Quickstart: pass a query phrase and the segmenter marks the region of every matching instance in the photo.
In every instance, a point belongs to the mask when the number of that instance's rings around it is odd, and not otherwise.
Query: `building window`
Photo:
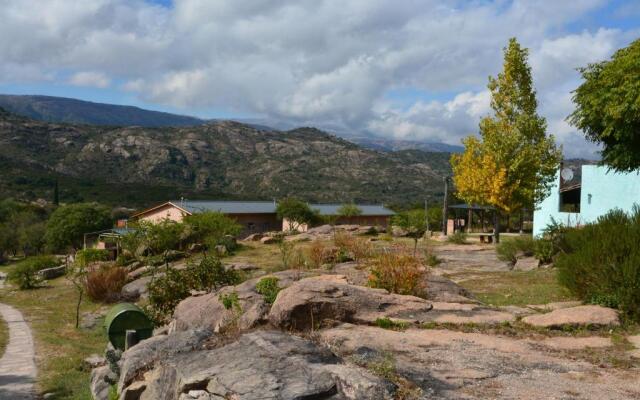
[[[580,211],[581,188],[578,185],[578,187],[567,189],[569,190],[561,190],[559,198],[559,212],[579,213]]]

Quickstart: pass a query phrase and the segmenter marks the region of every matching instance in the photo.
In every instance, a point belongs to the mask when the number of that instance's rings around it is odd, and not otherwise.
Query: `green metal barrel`
[[[110,309],[105,318],[104,324],[108,338],[112,345],[117,349],[125,350],[125,338],[127,330],[135,330],[138,341],[146,339],[152,336],[154,327],[153,324],[143,311],[137,305],[130,303],[119,303]]]

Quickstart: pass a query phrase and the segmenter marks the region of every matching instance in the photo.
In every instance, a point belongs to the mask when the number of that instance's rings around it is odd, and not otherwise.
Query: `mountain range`
[[[38,95],[0,95],[0,107],[10,112],[44,122],[87,124],[105,126],[141,126],[150,127],[189,126],[200,125],[217,120],[207,120],[195,117],[148,110],[137,107],[99,103],[69,98]],[[402,140],[372,136],[359,136],[339,127],[330,127],[330,130],[338,136],[367,148],[382,151],[412,150],[421,150],[429,152],[461,152],[463,147],[434,142],[411,140]],[[291,130],[298,127],[290,122],[277,121],[263,118],[247,118],[236,120],[261,130]]]
[[[0,109],[0,194],[0,198],[9,196],[32,200],[43,198],[51,201],[56,180],[62,202],[95,200],[116,205],[139,206],[172,198],[274,199],[292,195],[315,202],[345,202],[352,201],[403,205],[441,196],[442,175],[450,173],[449,153],[408,150],[384,152],[368,149],[314,128],[300,128],[287,131],[270,130],[232,121],[212,121],[189,126],[134,126],[96,125],[40,121]]]

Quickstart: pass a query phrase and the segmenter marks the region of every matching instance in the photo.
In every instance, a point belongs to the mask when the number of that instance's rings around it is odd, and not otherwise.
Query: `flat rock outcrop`
[[[235,399],[239,400],[322,399],[369,399],[376,400],[391,399],[395,389],[394,385],[357,366],[345,363],[326,348],[307,340],[278,331],[257,331],[241,335],[237,341],[216,348],[177,354],[165,357],[142,376],[142,380],[130,383],[124,390],[133,399],[182,399]]]
[[[522,319],[523,322],[538,327],[554,328],[561,327],[565,325],[578,326],[616,326],[620,325],[619,316],[617,311],[610,308],[594,305],[584,305],[581,306],[557,309],[548,313],[527,316]]]
[[[393,318],[419,322],[424,320],[432,307],[432,303],[419,297],[391,294],[383,289],[376,289],[353,285],[349,284],[344,276],[338,275],[322,275],[317,277],[306,278],[294,283],[279,293],[269,313],[268,319],[271,324],[284,329],[303,330],[309,330],[314,329],[325,321],[336,321],[369,324],[374,323],[379,318]]]

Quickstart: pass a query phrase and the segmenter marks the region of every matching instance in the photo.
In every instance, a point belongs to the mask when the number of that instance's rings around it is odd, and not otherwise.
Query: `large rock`
[[[91,371],[91,376],[90,389],[92,396],[94,400],[109,400],[109,393],[111,382],[115,382],[117,378],[110,370],[108,366],[101,366],[96,368]]]
[[[149,369],[158,361],[162,361],[170,357],[180,353],[193,351],[200,348],[205,340],[211,336],[211,332],[206,330],[191,330],[193,331],[178,332],[171,335],[165,335],[155,336],[140,342],[122,354],[120,362],[121,370],[118,385],[118,389],[119,393],[133,381],[141,372]]]
[[[121,291],[122,297],[130,301],[134,301],[140,298],[146,298],[148,295],[148,285],[154,277],[151,276],[144,276],[139,278],[124,285]],[[165,275],[162,273],[160,274],[156,274],[156,278]]]
[[[513,269],[517,271],[531,271],[537,269],[539,266],[539,260],[538,260],[534,257],[519,257],[517,259]]]
[[[582,306],[558,309],[548,313],[528,316],[523,318],[522,321],[533,326],[552,328],[561,327],[565,325],[578,326],[616,326],[620,325],[618,312],[610,308],[594,305],[586,305]]]
[[[214,349],[190,352],[167,357],[147,374],[143,382],[136,382],[137,387],[145,386],[140,399],[234,399],[240,400],[321,399],[391,399],[393,386],[360,367],[345,364],[327,349],[307,340],[277,331],[256,331],[242,336],[235,342]]]
[[[294,283],[279,293],[269,313],[269,320],[273,325],[284,329],[303,330],[312,330],[325,321],[339,321],[369,324],[373,323],[379,318],[393,318],[416,322],[424,321],[428,312],[432,309],[432,304],[428,301],[417,297],[392,294],[382,289],[375,289],[352,285],[347,282],[346,277],[339,275],[323,275],[316,277],[306,278]]]
[[[48,268],[38,271],[38,275],[43,279],[48,279],[46,280],[54,279],[58,277],[63,276],[66,272],[66,267],[65,265],[61,265],[56,267]]]
[[[225,287],[217,292],[188,298],[179,303],[174,312],[174,329],[178,331],[193,329],[209,329],[215,332],[219,332],[232,323],[236,323],[240,329],[248,329],[266,322],[266,315],[269,310],[269,305],[264,300],[264,296],[256,291],[256,285],[263,277],[248,280],[234,287]],[[288,286],[305,274],[298,271],[283,271],[269,275],[278,278],[278,286],[282,288]],[[242,314],[238,317],[233,310],[226,309],[220,300],[220,295],[228,295],[235,292],[237,294]]]

